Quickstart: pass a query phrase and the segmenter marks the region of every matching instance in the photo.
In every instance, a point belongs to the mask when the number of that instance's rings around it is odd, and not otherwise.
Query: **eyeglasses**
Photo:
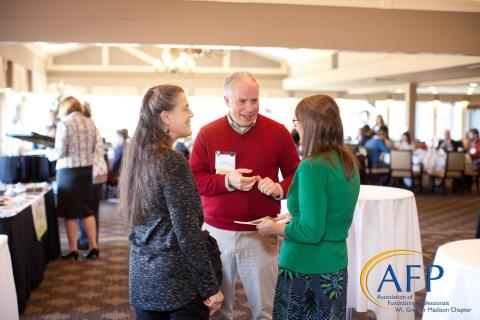
[[[294,127],[297,127],[299,121],[297,120],[299,119],[293,118],[292,120]]]

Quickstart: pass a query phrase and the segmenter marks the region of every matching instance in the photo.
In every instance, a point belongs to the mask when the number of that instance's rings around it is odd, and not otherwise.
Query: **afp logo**
[[[422,258],[423,254],[417,251],[408,249],[397,249],[395,250],[390,250],[379,253],[367,262],[363,268],[360,275],[360,283],[362,291],[367,298],[372,302],[377,305],[384,308],[386,307],[382,302],[375,298],[369,285],[369,278],[373,270],[375,270],[381,274],[381,280],[376,288],[373,288],[377,294],[381,293],[386,283],[392,283],[395,287],[396,293],[410,293],[412,289],[412,282],[416,280],[420,280],[419,272],[423,272],[421,264],[406,264],[404,270],[394,270],[391,263],[388,263],[385,268],[378,270],[380,263],[397,256],[403,256],[416,255]],[[433,265],[427,264],[425,277],[426,283],[426,291],[429,292],[431,287],[431,282],[439,279],[443,276],[444,270],[441,266],[432,264]],[[400,272],[403,272],[401,279],[405,274],[406,284],[402,287],[399,281]]]

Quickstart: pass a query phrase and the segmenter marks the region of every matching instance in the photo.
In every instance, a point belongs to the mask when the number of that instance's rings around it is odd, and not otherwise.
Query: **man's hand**
[[[236,169],[236,170],[228,174],[227,178],[228,180],[228,184],[232,187],[238,190],[243,191],[250,191],[253,187],[257,181],[257,177],[253,176],[254,177],[244,177],[243,174],[248,174],[252,172],[252,170],[250,169]]]
[[[217,311],[221,306],[224,299],[224,297],[221,291],[218,291],[216,294],[210,297],[203,301],[204,304],[210,309],[210,313],[209,314],[211,315]]]
[[[281,193],[281,189],[280,185],[271,180],[268,176],[264,178],[258,177],[258,187],[259,191],[268,196],[278,197]]]

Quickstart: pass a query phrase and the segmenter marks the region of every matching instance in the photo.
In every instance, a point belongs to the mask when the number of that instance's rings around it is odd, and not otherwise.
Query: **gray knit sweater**
[[[164,311],[177,309],[187,304],[199,294],[203,299],[213,295],[220,289],[200,230],[203,223],[203,214],[200,197],[188,163],[182,155],[172,150],[164,154],[158,161],[156,172],[152,172],[157,178],[156,191],[157,197],[153,199],[146,199],[144,206],[149,214],[146,222],[141,225],[133,225],[129,239],[131,246],[129,272],[129,299],[131,304],[144,310]]]

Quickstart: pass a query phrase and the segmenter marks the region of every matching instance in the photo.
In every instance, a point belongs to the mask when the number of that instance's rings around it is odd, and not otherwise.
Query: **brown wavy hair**
[[[318,156],[324,157],[324,159],[334,167],[334,163],[331,158],[330,151],[337,151],[344,169],[346,179],[349,180],[355,175],[359,166],[358,162],[347,146],[344,144],[343,125],[341,120],[339,108],[334,99],[326,95],[315,95],[302,99],[296,107],[295,114],[296,118],[301,122],[303,128],[302,145],[302,154],[305,159],[312,159]]]
[[[65,116],[77,111],[83,113],[84,109],[84,107],[80,101],[74,97],[73,96],[69,96],[65,98],[60,102],[60,110],[62,110]]]
[[[121,214],[128,216],[130,223],[137,224],[141,224],[146,220],[147,212],[143,209],[142,202],[146,199],[151,199],[155,197],[155,176],[154,174],[158,160],[164,152],[171,148],[173,142],[168,134],[166,126],[161,119],[160,112],[172,110],[175,106],[179,95],[185,91],[181,88],[173,85],[159,85],[149,89],[143,98],[139,120],[134,134],[132,140],[128,144],[122,160],[122,167],[119,180],[119,210]]]

